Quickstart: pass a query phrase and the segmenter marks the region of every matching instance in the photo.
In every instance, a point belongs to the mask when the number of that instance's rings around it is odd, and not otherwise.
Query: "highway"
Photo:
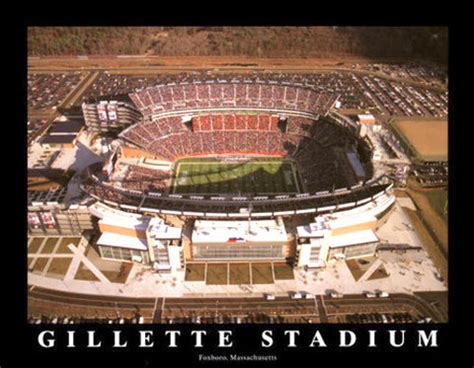
[[[393,294],[386,298],[367,298],[362,295],[346,295],[342,298],[330,298],[319,294],[315,298],[294,300],[288,297],[277,297],[273,300],[266,300],[260,297],[238,298],[137,298],[117,296],[103,296],[64,292],[36,287],[30,287],[28,292],[29,310],[30,316],[47,315],[71,315],[88,317],[132,316],[137,313],[141,314],[147,323],[160,323],[169,318],[200,315],[205,316],[225,315],[230,316],[241,316],[263,314],[270,316],[302,316],[313,317],[323,323],[328,322],[326,306],[344,307],[354,307],[354,314],[359,307],[368,307],[375,308],[379,307],[396,306],[403,308],[414,308],[420,315],[431,318],[435,321],[444,322],[448,316],[433,305],[420,297],[421,294],[415,296],[406,294]]]

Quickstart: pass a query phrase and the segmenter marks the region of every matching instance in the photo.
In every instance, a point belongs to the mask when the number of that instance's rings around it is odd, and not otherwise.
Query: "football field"
[[[276,194],[300,193],[300,186],[296,165],[282,158],[257,158],[241,161],[232,161],[216,158],[188,158],[180,160],[176,164],[172,187],[172,193],[177,194],[233,194],[237,195],[244,194],[259,194],[263,195]]]

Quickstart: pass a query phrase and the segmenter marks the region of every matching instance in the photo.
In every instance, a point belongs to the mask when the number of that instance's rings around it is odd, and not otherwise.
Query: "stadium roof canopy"
[[[146,251],[148,249],[146,239],[138,238],[133,236],[129,236],[121,235],[113,233],[105,232],[100,237],[97,242],[98,245],[108,246],[122,248],[140,250]]]
[[[72,144],[76,137],[76,134],[69,134],[65,135],[48,135],[42,138],[40,143],[43,144],[66,144],[70,143]]]
[[[72,121],[54,123],[50,129],[49,134],[53,135],[67,133],[76,133],[76,134],[80,132],[84,125],[84,122],[80,120],[70,120]]]

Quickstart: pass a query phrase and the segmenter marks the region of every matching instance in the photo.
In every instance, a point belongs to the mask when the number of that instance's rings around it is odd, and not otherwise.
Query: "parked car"
[[[298,292],[293,292],[290,297],[292,298],[290,299],[302,299],[302,294]]]

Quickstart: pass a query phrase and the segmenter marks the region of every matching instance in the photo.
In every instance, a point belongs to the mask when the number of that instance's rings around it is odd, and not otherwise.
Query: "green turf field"
[[[257,158],[243,162],[227,162],[217,158],[189,158],[180,160],[176,163],[172,189],[174,194],[231,194],[276,194],[297,193],[301,191],[296,165],[281,158]]]

